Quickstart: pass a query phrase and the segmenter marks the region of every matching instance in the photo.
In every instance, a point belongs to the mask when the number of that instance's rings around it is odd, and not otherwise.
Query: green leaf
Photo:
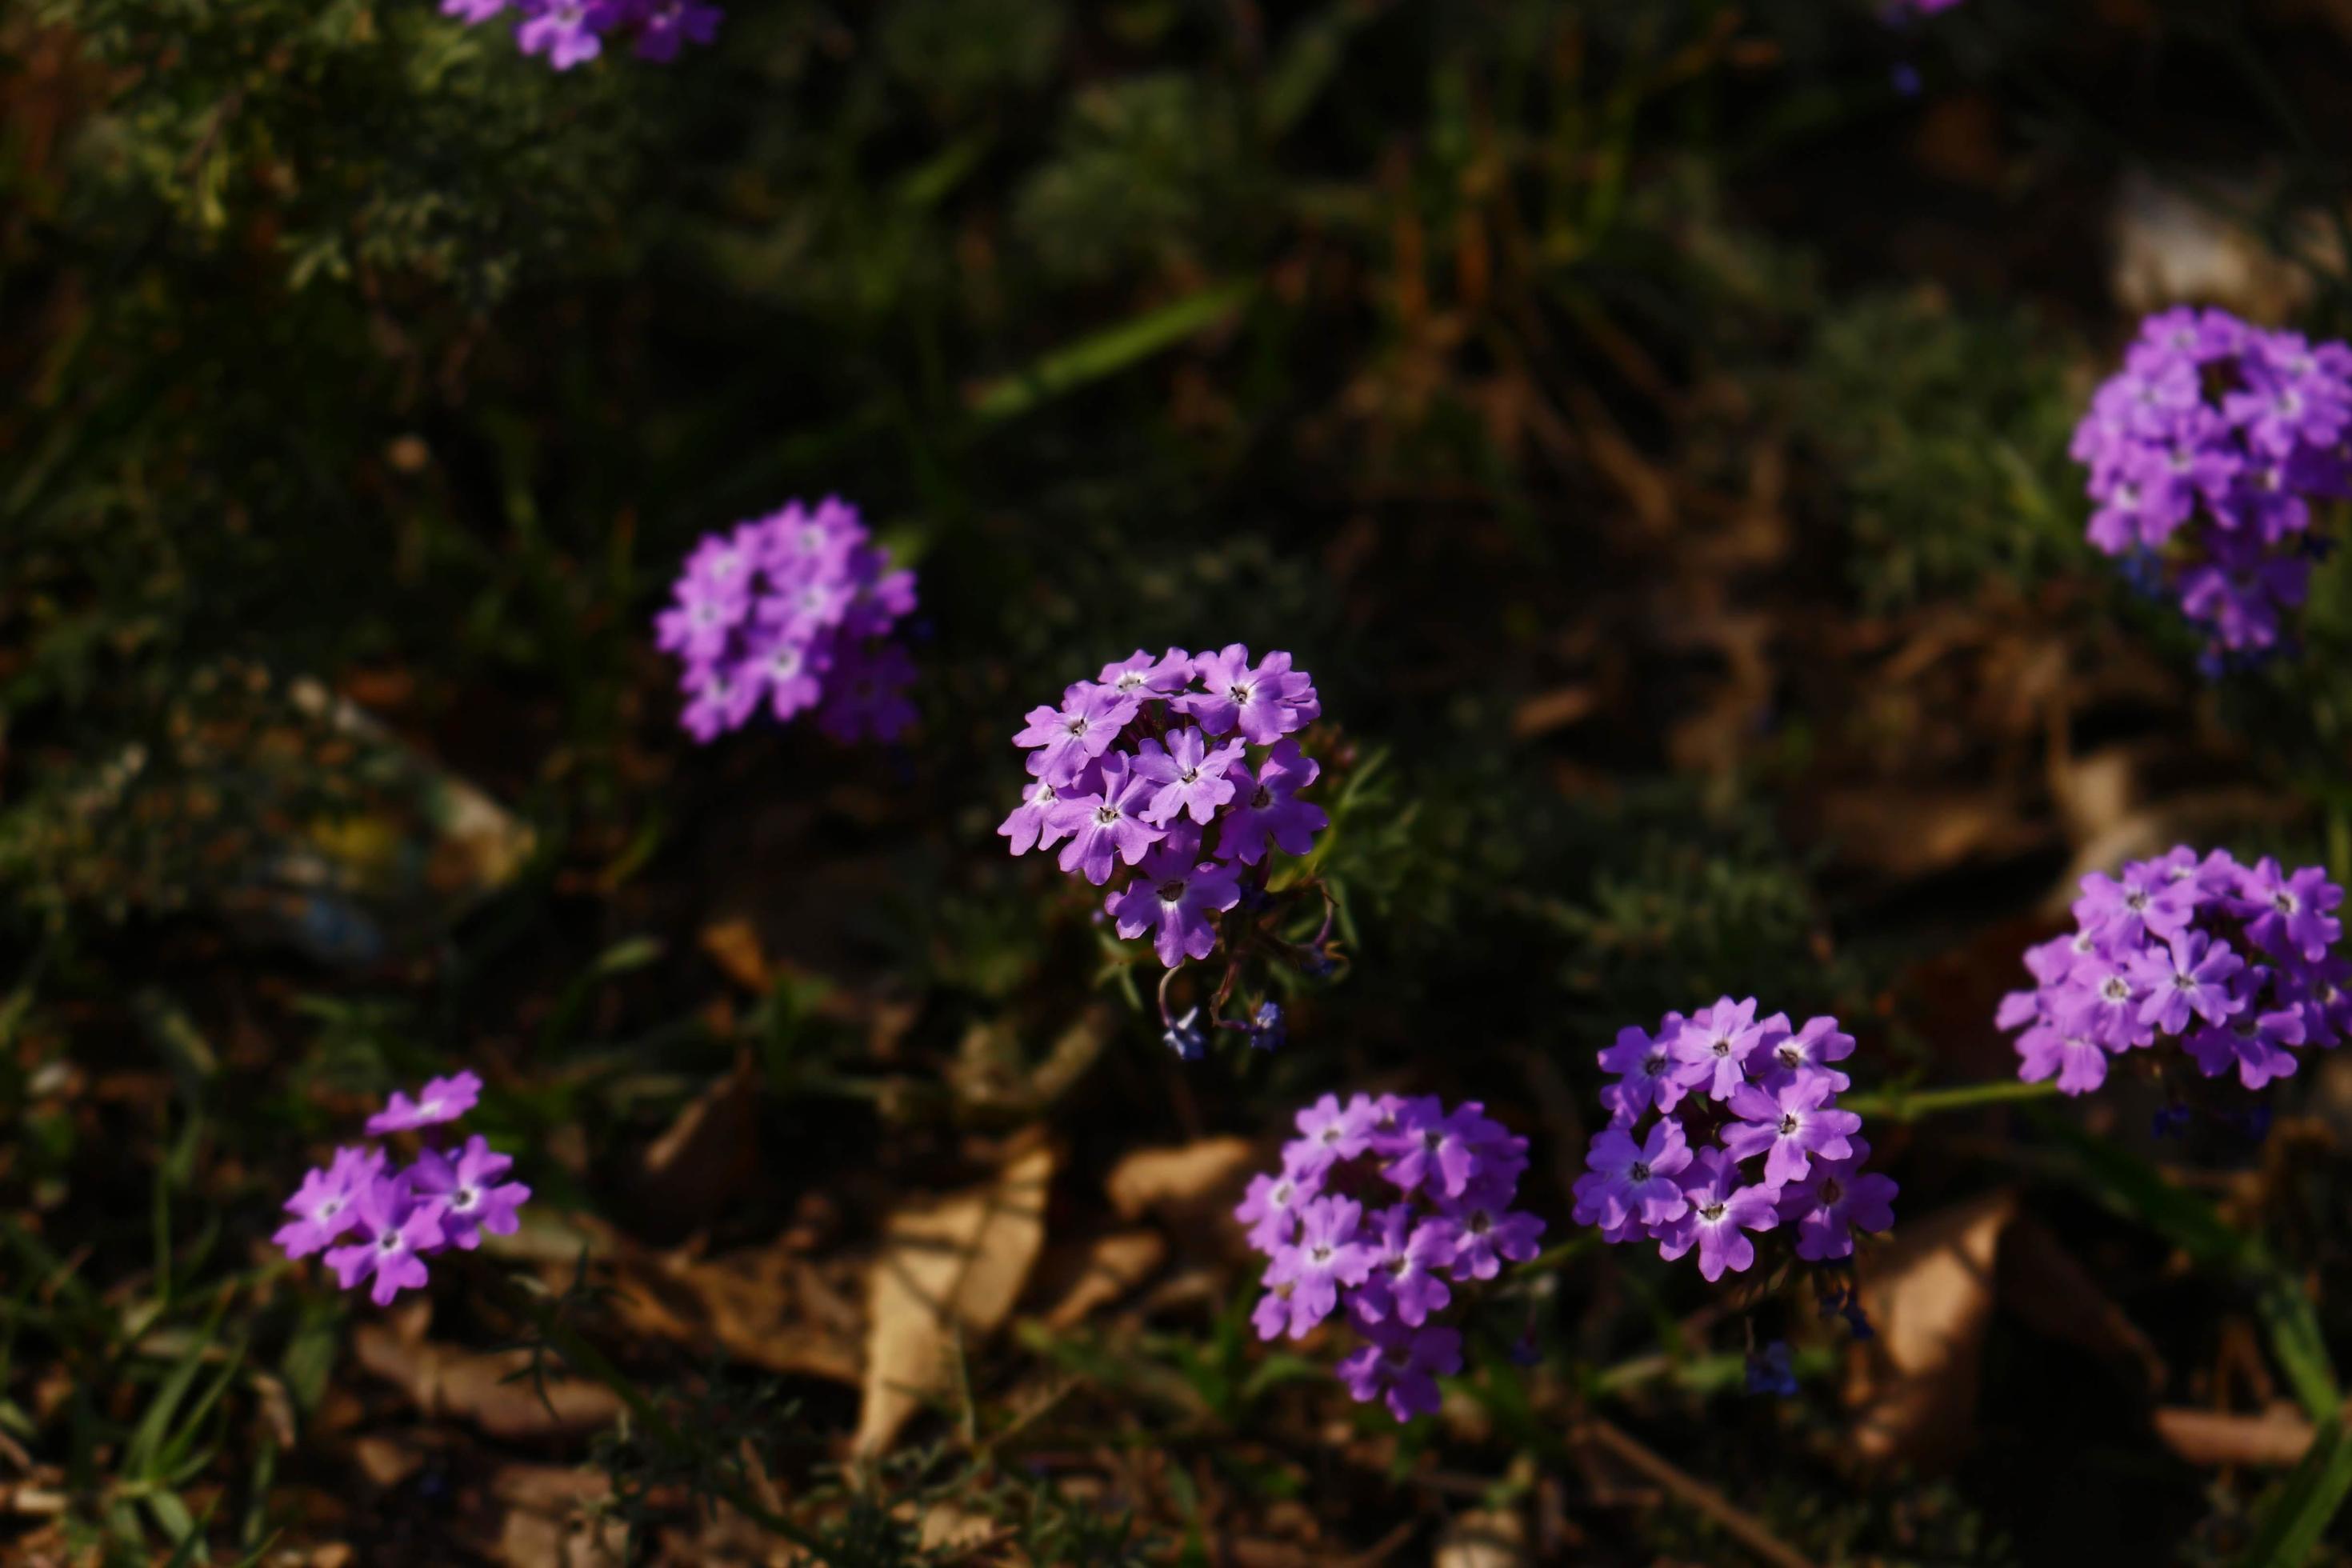
[[[1256,293],[1256,282],[1245,280],[1211,289],[1165,305],[1045,354],[1025,371],[998,380],[976,391],[970,403],[972,416],[987,425],[1014,417],[1078,387],[1108,377],[1201,331],[1245,304]]]
[[[2242,1561],[2246,1568],[2299,1568],[2310,1556],[2352,1487],[2352,1437],[2347,1437],[2340,1420],[2330,1419],[2320,1426],[2305,1456],[2289,1474],[2280,1493],[2264,1512],[2254,1541]]]

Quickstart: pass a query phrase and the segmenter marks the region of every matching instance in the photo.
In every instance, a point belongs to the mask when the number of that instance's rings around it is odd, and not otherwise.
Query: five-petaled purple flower
[[[483,1084],[479,1077],[467,1069],[450,1076],[429,1079],[413,1100],[402,1091],[393,1091],[384,1110],[369,1118],[364,1130],[372,1135],[415,1130],[456,1120],[471,1110],[478,1101]]]
[[[1681,1258],[1696,1247],[1701,1275],[1712,1284],[1726,1272],[1744,1272],[1755,1263],[1755,1246],[1745,1232],[1770,1230],[1779,1222],[1777,1184],[1742,1184],[1738,1156],[1724,1148],[1700,1150],[1682,1174],[1687,1207],[1680,1216],[1657,1228],[1661,1257],[1671,1261]]]

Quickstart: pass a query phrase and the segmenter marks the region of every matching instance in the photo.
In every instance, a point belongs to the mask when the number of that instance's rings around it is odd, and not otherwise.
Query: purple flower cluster
[[[829,497],[811,509],[795,500],[772,516],[740,523],[730,532],[708,535],[688,559],[674,590],[674,604],[656,617],[656,645],[685,663],[683,725],[702,742],[743,726],[763,707],[779,721],[814,709],[820,727],[837,741],[894,740],[915,723],[916,710],[905,693],[916,676],[912,659],[888,635],[917,604],[914,573],[891,569],[887,552],[874,544],[856,509]]]
[[[2050,1079],[2069,1096],[2090,1092],[2105,1081],[2111,1058],[2176,1037],[2208,1079],[2235,1068],[2242,1085],[2252,1089],[2297,1071],[2297,1047],[2333,1047],[2352,1033],[2352,1003],[2344,990],[2352,964],[2334,952],[2343,931],[2335,912],[2345,896],[2316,866],[2287,874],[2269,857],[2249,868],[2221,849],[2201,857],[2184,845],[2160,857],[2126,865],[2118,878],[2091,873],[2073,907],[2077,931],[2027,950],[2023,961],[2036,986],[2004,997],[1996,1019],[2003,1030],[2023,1029],[2016,1042],[2022,1080]]]
[[[1013,743],[1032,750],[1026,766],[1034,782],[999,829],[1015,856],[1060,844],[1059,867],[1100,888],[1130,867],[1137,871],[1108,894],[1106,908],[1123,939],[1149,934],[1167,968],[1209,956],[1218,942],[1217,917],[1244,902],[1244,887],[1262,893],[1273,867],[1269,851],[1305,856],[1328,819],[1320,808],[1297,797],[1320,773],[1292,736],[1320,715],[1312,679],[1278,650],[1254,663],[1243,644],[1195,657],[1174,647],[1156,658],[1141,650],[1066,689],[1059,705],[1034,708]]]
[[[275,1233],[274,1241],[292,1259],[320,1251],[346,1290],[372,1279],[372,1300],[387,1306],[403,1289],[422,1288],[429,1279],[425,1258],[451,1246],[468,1250],[478,1247],[482,1234],[509,1235],[519,1229],[518,1209],[531,1194],[528,1185],[505,1180],[512,1159],[492,1151],[478,1133],[455,1148],[425,1147],[406,1168],[394,1170],[383,1147],[341,1147],[326,1167],[310,1170],[283,1207],[295,1216]],[[414,1099],[398,1091],[365,1126],[376,1136],[451,1123],[474,1107],[482,1086],[478,1076],[465,1071],[428,1081]]]
[[[2120,373],[2101,385],[2073,438],[2072,454],[2091,470],[2087,491],[2096,504],[2086,531],[2092,543],[2151,580],[2168,576],[2187,616],[2209,634],[2208,664],[2264,653],[2281,642],[2283,612],[2304,602],[2315,549],[2312,502],[2352,497],[2352,346],[2256,328],[2222,310],[2182,307],[2147,318]]]
[[[1495,1279],[1504,1264],[1535,1258],[1544,1222],[1510,1207],[1528,1162],[1527,1145],[1470,1101],[1449,1112],[1436,1097],[1411,1099],[1358,1093],[1344,1105],[1329,1093],[1296,1115],[1298,1136],[1286,1145],[1279,1173],[1255,1175],[1236,1212],[1253,1247],[1270,1260],[1254,1320],[1262,1339],[1300,1338],[1341,1309],[1367,1342],[1338,1363],[1337,1373],[1360,1403],[1381,1398],[1399,1422],[1436,1410],[1440,1401],[1434,1379],[1461,1370],[1461,1331],[1438,1321],[1455,1301],[1456,1289]]]
[[[1799,1258],[1829,1263],[1853,1255],[1854,1227],[1877,1233],[1892,1227],[1893,1180],[1862,1169],[1870,1147],[1859,1135],[1861,1117],[1834,1103],[1851,1081],[1834,1064],[1853,1054],[1853,1041],[1831,1016],[1816,1016],[1794,1030],[1783,1013],[1757,1019],[1757,1001],[1726,998],[1690,1016],[1668,1013],[1654,1034],[1629,1026],[1597,1059],[1618,1078],[1600,1094],[1612,1121],[1590,1142],[1587,1173],[1576,1182],[1576,1222],[1599,1226],[1606,1241],[1654,1239],[1667,1260],[1696,1250],[1699,1270],[1708,1281],[1751,1268],[1758,1253],[1749,1235],[1793,1224]],[[1761,1157],[1761,1167],[1750,1173],[1742,1164]]]
[[[600,56],[607,40],[633,39],[637,57],[665,64],[675,59],[685,43],[708,44],[714,38],[722,11],[695,0],[441,0],[440,11],[470,26],[488,21],[511,9],[520,14],[515,34],[523,54],[545,57],[552,69],[566,70]]]

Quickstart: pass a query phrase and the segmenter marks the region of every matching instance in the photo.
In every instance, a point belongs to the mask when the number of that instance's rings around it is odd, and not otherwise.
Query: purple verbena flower
[[[1343,1384],[1360,1404],[1381,1398],[1397,1421],[1406,1422],[1420,1415],[1433,1414],[1443,1403],[1434,1378],[1457,1373],[1461,1366],[1461,1338],[1458,1331],[1442,1327],[1406,1328],[1381,1324],[1367,1331],[1369,1342],[1342,1360],[1335,1371]]]
[[[1832,1091],[1826,1079],[1792,1078],[1770,1094],[1753,1085],[1743,1084],[1730,1096],[1729,1108],[1741,1121],[1725,1126],[1720,1136],[1724,1146],[1736,1159],[1743,1160],[1767,1151],[1765,1179],[1775,1187],[1803,1179],[1812,1157],[1843,1158],[1850,1152],[1849,1136],[1862,1125],[1859,1115],[1827,1105]]]
[[[2135,955],[2129,964],[2131,978],[2144,992],[2138,1021],[2168,1035],[2184,1032],[2192,1015],[2216,1026],[2244,1008],[2245,1001],[2232,993],[2228,982],[2246,966],[2225,942],[2217,942],[2201,931],[2188,931],[2176,935],[2163,946],[2152,946]]]
[[[1682,1215],[1654,1228],[1659,1238],[1661,1257],[1670,1261],[1680,1258],[1696,1246],[1701,1274],[1711,1284],[1727,1272],[1744,1272],[1755,1263],[1755,1247],[1746,1233],[1770,1230],[1778,1222],[1776,1188],[1742,1184],[1737,1158],[1723,1149],[1700,1149],[1680,1177],[1687,1205]]]
[[[1290,1339],[1301,1338],[1337,1308],[1339,1287],[1362,1285],[1373,1264],[1374,1251],[1358,1238],[1361,1205],[1345,1197],[1325,1196],[1309,1201],[1300,1212],[1300,1228],[1297,1241],[1276,1256],[1263,1280],[1268,1287],[1288,1287],[1286,1331]]]
[[[1662,1112],[1672,1112],[1688,1091],[1677,1075],[1681,1065],[1672,1057],[1671,1047],[1685,1021],[1681,1014],[1668,1013],[1654,1037],[1632,1025],[1620,1030],[1613,1045],[1598,1052],[1598,1064],[1605,1070],[1620,1075],[1616,1082],[1603,1087],[1599,1096],[1615,1125],[1630,1126],[1653,1107]]]
[[[1853,1251],[1853,1229],[1876,1233],[1891,1229],[1895,1221],[1891,1204],[1899,1188],[1890,1177],[1859,1169],[1868,1157],[1869,1144],[1860,1137],[1850,1138],[1851,1152],[1842,1159],[1816,1158],[1804,1180],[1783,1188],[1777,1202],[1780,1219],[1796,1223],[1798,1258],[1819,1263],[1851,1257]]]
[[[414,1130],[456,1120],[474,1109],[483,1086],[481,1079],[468,1069],[427,1081],[413,1101],[403,1091],[393,1091],[384,1110],[371,1117],[364,1126],[371,1135]]]
[[[309,1170],[297,1192],[284,1203],[284,1208],[297,1217],[277,1230],[272,1240],[291,1258],[299,1258],[320,1250],[360,1222],[357,1197],[380,1178],[385,1159],[379,1149],[339,1148],[328,1168]]]
[[[1036,748],[1029,761],[1030,773],[1057,784],[1074,781],[1089,763],[1104,757],[1138,710],[1138,699],[1080,683],[1068,688],[1059,709],[1041,705],[1028,713],[1025,727],[1013,738],[1015,745]]]
[[[1232,644],[1216,653],[1200,655],[1193,662],[1193,673],[1205,689],[1178,696],[1178,710],[1192,715],[1210,736],[1223,736],[1236,731],[1251,744],[1270,745],[1312,721],[1320,710],[1310,678],[1293,669],[1290,654],[1275,651],[1253,667],[1244,645]]]
[[[1545,1222],[1532,1214],[1508,1210],[1516,1175],[1509,1182],[1484,1179],[1473,1184],[1460,1197],[1449,1200],[1444,1206],[1450,1223],[1451,1267],[1455,1279],[1492,1279],[1499,1271],[1501,1261],[1526,1262],[1538,1255]]]
[[[2300,958],[2308,963],[2319,963],[2342,936],[2341,924],[2332,912],[2342,904],[2344,894],[2319,867],[2308,867],[2285,876],[2273,858],[2266,857],[2242,875],[2234,909],[2247,922],[2247,935],[2261,949],[2279,958]]]
[[[1093,794],[1062,800],[1049,819],[1055,831],[1069,835],[1070,842],[1063,847],[1058,862],[1063,871],[1080,874],[1098,887],[1108,880],[1116,861],[1136,866],[1152,846],[1168,837],[1168,830],[1144,823],[1140,815],[1152,792],[1149,781],[1134,775],[1125,754],[1113,752],[1103,757],[1100,765],[1101,787]]]
[[[1640,1144],[1623,1130],[1611,1126],[1593,1136],[1588,1154],[1589,1173],[1577,1180],[1574,1216],[1579,1224],[1597,1224],[1612,1229],[1633,1218],[1652,1226],[1678,1219],[1688,1208],[1688,1201],[1676,1177],[1692,1160],[1680,1122],[1667,1120],[1653,1125]]]
[[[1701,1009],[1681,1026],[1670,1052],[1681,1066],[1675,1074],[1678,1082],[1693,1090],[1704,1085],[1709,1099],[1725,1101],[1745,1079],[1748,1060],[1759,1048],[1773,1046],[1787,1030],[1786,1016],[1777,1015],[1760,1024],[1755,1023],[1756,998],[1737,1003],[1726,995],[1711,1007]]]
[[[1217,944],[1217,927],[1213,917],[1235,907],[1241,897],[1237,870],[1223,862],[1200,859],[1196,842],[1170,841],[1149,851],[1140,863],[1140,871],[1126,887],[1111,894],[1106,905],[1120,938],[1132,938],[1151,931],[1156,952],[1163,965],[1173,970],[1188,958],[1206,959]]]
[[[485,1138],[472,1135],[454,1160],[442,1151],[428,1150],[421,1153],[411,1173],[415,1191],[421,1197],[440,1200],[439,1226],[447,1242],[467,1251],[478,1247],[482,1233],[499,1236],[512,1235],[520,1228],[519,1209],[530,1196],[530,1189],[522,1184],[499,1180],[511,1169],[512,1158],[491,1151]]]
[[[1449,1305],[1452,1294],[1442,1271],[1456,1261],[1458,1227],[1452,1222],[1418,1215],[1410,1204],[1397,1204],[1375,1215],[1374,1262],[1361,1288],[1350,1297],[1350,1306],[1360,1325],[1392,1321],[1415,1328]],[[1492,1278],[1496,1270],[1491,1265],[1480,1278]]]
[[[2021,1060],[2019,1077],[2029,1083],[2048,1080],[2054,1076],[2059,1091],[2073,1096],[2089,1092],[2102,1086],[2108,1072],[2108,1058],[2114,1048],[2086,1037],[2068,1034],[2044,1022],[2024,1031],[2014,1043]]]
[[[326,1258],[344,1289],[355,1289],[361,1280],[373,1278],[372,1298],[377,1306],[388,1306],[401,1289],[423,1288],[430,1275],[421,1255],[445,1244],[441,1217],[444,1207],[438,1199],[420,1197],[405,1180],[378,1177],[365,1184],[356,1194],[358,1241],[329,1251]]]
[[[1286,740],[1275,744],[1255,770],[1240,761],[1229,765],[1224,775],[1236,789],[1221,824],[1215,853],[1254,867],[1265,857],[1269,845],[1289,855],[1306,855],[1312,850],[1315,836],[1329,823],[1322,808],[1295,797],[1298,791],[1313,784],[1319,775],[1319,764],[1303,754],[1295,742]]]
[[[1200,730],[1187,727],[1170,734],[1165,749],[1156,739],[1143,739],[1134,763],[1136,774],[1159,786],[1143,816],[1148,821],[1163,826],[1188,813],[1196,825],[1206,826],[1236,792],[1236,784],[1225,774],[1242,758],[1244,748],[1239,741],[1212,749]]]

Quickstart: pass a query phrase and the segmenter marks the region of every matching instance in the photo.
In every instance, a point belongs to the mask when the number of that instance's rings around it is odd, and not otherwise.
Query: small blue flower
[[[2158,1109],[2152,1120],[2152,1135],[2159,1139],[2184,1134],[2193,1121],[2193,1112],[2187,1105],[2177,1103]]]
[[[1253,1048],[1269,1051],[1278,1050],[1286,1042],[1286,1029],[1284,1013],[1279,1005],[1269,999],[1261,1004],[1247,1029],[1249,1043]]]
[[[1206,1041],[1203,1032],[1197,1024],[1198,1008],[1186,1011],[1181,1018],[1168,1021],[1163,1036],[1163,1042],[1182,1059],[1188,1061],[1201,1059],[1206,1053]]]
[[[1799,1389],[1791,1363],[1790,1348],[1785,1342],[1773,1341],[1759,1352],[1750,1353],[1746,1362],[1746,1391],[1752,1395],[1785,1398],[1797,1396]]]

